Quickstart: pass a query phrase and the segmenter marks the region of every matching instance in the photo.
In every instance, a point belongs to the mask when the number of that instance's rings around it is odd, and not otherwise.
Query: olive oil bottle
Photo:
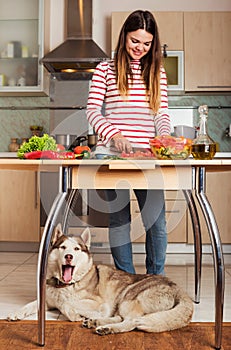
[[[208,107],[207,105],[203,105],[198,108],[198,110],[200,115],[199,128],[198,134],[197,138],[193,141],[191,151],[192,154],[194,159],[203,160],[208,160],[213,159],[216,153],[217,146],[215,142],[209,137],[207,130],[207,125]]]

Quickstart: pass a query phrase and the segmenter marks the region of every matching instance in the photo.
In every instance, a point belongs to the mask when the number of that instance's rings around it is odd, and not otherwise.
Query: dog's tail
[[[175,304],[173,308],[168,310],[161,311],[154,313],[147,314],[143,316],[136,320],[136,328],[143,331],[150,332],[161,332],[168,331],[183,327],[189,324],[191,320],[193,313],[193,303],[191,299],[184,291],[179,289],[175,297]]]

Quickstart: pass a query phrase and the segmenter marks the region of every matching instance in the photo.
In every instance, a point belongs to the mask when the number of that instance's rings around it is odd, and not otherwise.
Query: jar
[[[9,151],[12,152],[17,152],[19,148],[18,139],[16,138],[11,138],[11,143],[9,145]]]

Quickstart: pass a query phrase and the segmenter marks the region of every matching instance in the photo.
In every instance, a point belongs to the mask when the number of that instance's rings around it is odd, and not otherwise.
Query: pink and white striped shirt
[[[161,104],[158,112],[155,116],[149,105],[149,103],[146,97],[146,90],[141,75],[140,60],[131,60],[131,68],[133,75],[133,83],[129,79],[129,94],[125,97],[121,97],[116,85],[114,62],[112,59],[111,61],[104,61],[98,64],[93,75],[88,98],[87,109],[87,118],[89,122],[99,136],[99,140],[97,144],[96,153],[113,154],[117,153],[115,149],[110,145],[110,141],[113,136],[119,132],[130,141],[133,148],[137,148],[150,149],[149,140],[156,135],[165,135],[170,133],[170,120],[168,112],[167,81],[165,72],[163,68],[161,70]]]

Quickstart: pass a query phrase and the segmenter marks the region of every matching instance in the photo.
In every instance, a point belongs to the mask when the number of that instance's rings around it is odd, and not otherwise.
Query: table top
[[[130,169],[136,167],[144,170],[147,169],[153,169],[156,167],[175,167],[179,166],[198,167],[205,167],[207,168],[212,167],[227,166],[231,166],[231,158],[225,159],[219,159],[215,158],[211,160],[197,160],[189,158],[185,160],[167,160],[137,159],[109,160],[88,159],[80,160],[51,160],[47,159],[33,160],[26,160],[10,158],[0,158],[0,169],[8,168],[17,170],[18,169],[25,168],[23,169],[37,168],[41,166],[81,166],[100,166],[104,165],[109,167],[109,169]]]

